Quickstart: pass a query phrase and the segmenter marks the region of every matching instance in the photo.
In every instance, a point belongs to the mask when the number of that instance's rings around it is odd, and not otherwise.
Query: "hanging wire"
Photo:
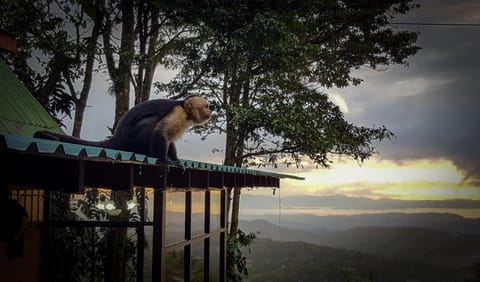
[[[281,226],[281,190],[279,187],[278,196],[278,221],[279,219],[278,225]]]
[[[457,27],[480,27],[480,23],[437,23],[419,22],[393,22],[389,24],[396,25],[402,25],[421,26],[438,26]]]

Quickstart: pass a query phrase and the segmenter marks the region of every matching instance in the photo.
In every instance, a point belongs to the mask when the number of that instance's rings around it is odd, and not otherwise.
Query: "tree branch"
[[[117,78],[117,69],[115,65],[115,61],[113,55],[113,49],[110,40],[111,36],[112,26],[111,20],[108,16],[105,23],[105,29],[102,37],[103,39],[104,54],[105,54],[107,68],[112,80],[116,80]]]
[[[245,159],[248,158],[254,157],[255,156],[268,155],[282,153],[293,153],[297,151],[300,146],[292,146],[294,147],[282,148],[284,149],[270,150],[265,150],[267,149],[257,151],[255,152],[244,154],[241,157]]]

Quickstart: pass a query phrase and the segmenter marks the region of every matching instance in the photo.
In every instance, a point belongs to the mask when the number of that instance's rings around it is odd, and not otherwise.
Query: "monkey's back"
[[[155,99],[138,104],[129,110],[120,120],[114,134],[107,142],[107,146],[114,149],[130,151],[147,155],[151,154],[151,143],[152,135],[156,125],[169,115],[176,106],[183,106],[183,101],[160,99]]]

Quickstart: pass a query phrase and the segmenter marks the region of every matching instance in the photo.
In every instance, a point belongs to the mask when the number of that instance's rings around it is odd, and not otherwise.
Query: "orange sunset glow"
[[[391,161],[381,160],[374,158],[360,165],[354,161],[345,161],[334,163],[331,168],[325,169],[306,168],[302,170],[289,170],[297,175],[305,177],[304,181],[286,179],[282,181],[283,187],[282,191],[283,195],[309,194],[314,195],[330,195],[341,194],[349,196],[376,198],[389,198],[407,200],[431,200],[464,199],[480,200],[480,189],[467,181],[464,181],[465,177],[464,173],[449,160],[422,160],[408,161],[400,163]]]

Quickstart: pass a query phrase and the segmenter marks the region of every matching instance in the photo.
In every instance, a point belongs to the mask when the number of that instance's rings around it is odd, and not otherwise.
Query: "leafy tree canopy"
[[[406,0],[374,1],[340,1],[334,0],[312,1],[231,1],[221,2],[204,0],[174,5],[176,13],[192,26],[192,37],[186,39],[167,62],[180,71],[172,82],[158,85],[159,90],[173,94],[203,93],[214,101],[217,107],[217,117],[202,133],[207,134],[214,132],[227,133],[225,163],[239,165],[260,165],[280,163],[299,164],[303,157],[307,157],[320,166],[328,166],[330,154],[344,154],[361,161],[376,153],[371,142],[392,137],[392,133],[384,127],[372,128],[357,126],[346,121],[340,109],[328,100],[328,94],[319,90],[334,87],[344,87],[361,83],[361,79],[353,75],[352,71],[361,67],[375,68],[392,64],[407,64],[406,59],[417,52],[418,48],[415,44],[417,33],[394,30],[389,24],[395,15],[405,13],[417,6]]]

